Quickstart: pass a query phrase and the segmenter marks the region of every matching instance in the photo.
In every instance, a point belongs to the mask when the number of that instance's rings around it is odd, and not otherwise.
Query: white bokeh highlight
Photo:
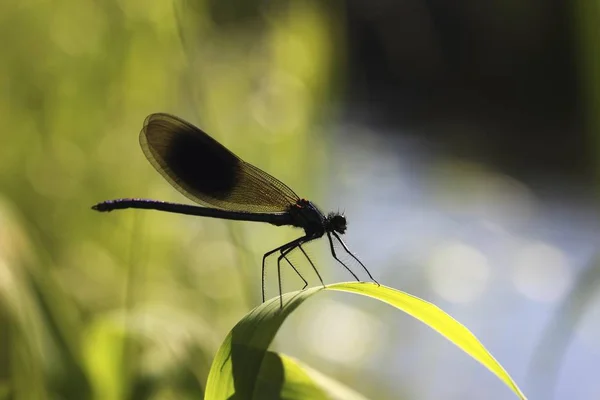
[[[428,263],[427,274],[431,287],[439,296],[448,301],[456,303],[464,303],[476,300],[485,290],[488,284],[491,272],[487,259],[480,251],[466,244],[459,242],[446,242],[433,249],[431,257]]]
[[[533,242],[523,246],[514,256],[514,272],[512,278],[516,289],[524,295],[532,300],[540,302],[556,302],[562,300],[572,286],[573,276],[566,257],[562,251],[557,248],[541,242]]]

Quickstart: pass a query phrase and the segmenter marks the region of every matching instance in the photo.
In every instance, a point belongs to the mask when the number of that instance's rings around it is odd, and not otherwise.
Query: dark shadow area
[[[566,179],[589,181],[591,173],[591,160],[583,127],[582,99],[579,84],[573,9],[573,3],[565,0],[536,1],[530,0],[512,4],[495,1],[470,2],[465,0],[448,2],[434,0],[397,2],[388,1],[375,4],[352,0],[347,3],[349,60],[348,105],[350,120],[384,128],[387,134],[412,135],[429,140],[447,154],[485,163],[533,184],[531,176],[538,173],[563,175]]]

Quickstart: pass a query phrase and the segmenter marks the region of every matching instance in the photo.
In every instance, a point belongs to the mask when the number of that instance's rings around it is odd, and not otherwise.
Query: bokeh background
[[[146,161],[136,139],[144,118],[152,112],[172,112],[200,126],[240,156],[271,173],[326,210],[344,210],[350,222],[346,240],[380,282],[434,302],[472,330],[532,399],[590,399],[599,397],[600,330],[598,189],[600,69],[598,0],[452,1],[418,0],[369,2],[356,0],[238,1],[138,1],[11,0],[0,3],[0,294],[0,399],[134,399],[201,398],[212,356],[233,324],[260,302],[260,261],[263,253],[299,235],[294,229],[196,218],[146,211],[95,213],[89,207],[102,199],[141,197],[186,202]],[[276,347],[374,399],[506,399],[514,396],[498,379],[430,329],[391,308],[350,295],[325,293],[307,303],[290,318],[276,339]],[[325,240],[309,247],[328,283],[351,279],[331,258]],[[286,290],[299,289],[298,278],[285,273]],[[269,271],[269,296],[277,295],[274,270]],[[319,284],[298,256],[297,261],[313,285]]]

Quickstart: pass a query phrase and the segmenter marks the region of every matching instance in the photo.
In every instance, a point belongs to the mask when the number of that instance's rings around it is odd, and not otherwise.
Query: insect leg
[[[330,233],[328,232],[327,231],[327,235],[330,245],[330,249],[333,256],[346,270],[350,272],[350,273],[356,280],[356,281],[360,282],[360,280],[354,272],[343,262],[337,257],[333,244]]]
[[[373,277],[369,271],[363,263],[351,252],[350,251],[346,245],[338,235],[334,232],[332,232],[332,233],[343,247],[347,253],[359,263],[366,272],[371,280],[379,286],[380,286],[379,282],[373,278]],[[330,240],[331,242],[331,237]],[[333,244],[332,247],[333,249]]]

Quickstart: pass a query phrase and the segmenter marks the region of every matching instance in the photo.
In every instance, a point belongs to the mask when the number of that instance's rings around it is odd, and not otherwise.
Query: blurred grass
[[[0,5],[0,36],[5,44],[0,65],[0,117],[3,122],[0,161],[0,398],[30,399],[53,398],[197,398],[202,395],[211,360],[221,338],[249,306],[259,301],[257,258],[278,233],[252,225],[250,236],[243,226],[147,213],[94,214],[88,207],[100,200],[117,197],[144,196],[168,200],[183,200],[145,161],[136,139],[145,115],[158,111],[173,112],[201,126],[234,151],[303,192],[314,190],[306,179],[325,157],[324,142],[319,134],[329,112],[328,103],[340,80],[331,79],[341,56],[339,22],[332,18],[335,2],[326,5],[310,0],[276,4],[251,2],[36,1],[24,3],[6,1]]]

